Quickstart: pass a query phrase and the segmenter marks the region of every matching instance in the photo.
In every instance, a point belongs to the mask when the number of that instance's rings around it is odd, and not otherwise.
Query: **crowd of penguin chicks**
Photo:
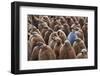
[[[88,58],[88,28],[88,17],[71,16],[56,16],[34,15],[29,15],[27,16],[28,20],[28,60],[47,60],[64,59],[77,59]]]

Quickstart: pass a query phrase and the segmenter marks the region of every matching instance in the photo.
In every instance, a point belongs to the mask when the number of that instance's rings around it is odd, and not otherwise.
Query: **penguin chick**
[[[77,54],[76,58],[80,58],[78,59],[83,58],[88,58],[87,51],[86,49],[82,49],[80,53]]]
[[[47,45],[43,46],[41,46],[41,48],[39,52],[39,56],[38,54],[39,57],[39,60],[52,60],[56,59],[56,56],[53,50]]]
[[[52,29],[47,29],[49,30],[45,33],[44,38],[45,43],[48,45],[49,37],[53,31]]]
[[[41,35],[40,31],[33,25],[31,29],[30,28],[30,33],[35,32],[36,32]]]
[[[33,33],[32,34],[29,39],[31,47],[31,50],[36,46],[37,42],[41,42],[45,43],[44,38],[43,40],[42,36],[35,32]]]
[[[62,39],[62,43],[64,43],[67,38],[65,34],[62,30],[58,30],[57,32],[58,36]]]
[[[60,54],[59,58],[62,59],[72,59],[76,58],[75,50],[73,49],[71,45],[69,40],[66,40],[64,44],[61,48],[60,50]]]
[[[57,37],[56,42],[54,46],[54,49],[53,49],[56,55],[56,59],[59,59],[60,48],[62,47],[62,41],[59,37],[58,39]]]
[[[38,42],[37,44],[33,49],[31,55],[31,60],[38,60],[38,55],[41,48],[42,45],[43,47],[44,43],[42,42]]]
[[[48,43],[51,43],[49,42],[55,39],[55,37],[59,37],[57,33],[58,32],[52,32],[49,37],[49,39]]]
[[[76,55],[81,52],[82,49],[86,49],[86,47],[84,43],[84,41],[79,38],[77,38],[73,44],[73,47],[76,53]]]

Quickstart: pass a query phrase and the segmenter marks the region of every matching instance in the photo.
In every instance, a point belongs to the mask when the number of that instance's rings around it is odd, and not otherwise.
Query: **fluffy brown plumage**
[[[69,41],[67,39],[62,47],[61,46],[59,58],[62,59],[72,59],[76,58],[75,50],[73,49]]]
[[[74,50],[75,48],[76,55],[81,52],[82,49],[86,49],[86,47],[84,43],[84,41],[79,38],[77,39],[76,40],[73,45]]]
[[[52,29],[48,29],[44,36],[44,40],[47,45],[48,45],[49,37],[51,34],[52,32],[53,34],[53,30]]]
[[[59,37],[56,39],[56,43],[55,43],[53,51],[54,51],[56,55],[56,59],[59,59],[60,48],[61,48],[63,44],[62,45],[62,41]]]
[[[76,58],[80,58],[78,59],[83,58],[88,58],[87,51],[86,49],[82,49],[80,53],[77,54]]]
[[[58,30],[57,32],[58,36],[62,39],[62,43],[64,43],[67,38],[65,34],[62,30]]]
[[[41,46],[46,45],[42,42],[38,42],[37,44],[33,49],[31,55],[31,60],[38,60],[39,50],[40,52]]]
[[[88,56],[86,52],[84,54],[84,51],[82,52],[83,49],[88,49],[88,26],[87,28],[88,24],[87,25],[88,21],[88,17],[69,16],[52,16],[48,15],[50,16],[42,15],[28,15],[28,20],[26,21],[28,21],[27,25],[28,25],[27,37],[28,43],[28,60],[44,60],[61,59],[68,59],[83,58],[87,58],[87,56]],[[71,33],[73,34],[71,35],[76,35],[75,36],[75,39],[74,36],[71,36],[70,37],[69,39],[69,34]],[[72,38],[73,42],[70,44]],[[69,40],[69,41],[67,40],[68,38]],[[73,33],[71,32],[75,32]]]
[[[44,38],[43,40],[42,36],[35,32],[33,33],[32,34],[29,39],[31,47],[31,50],[36,46],[38,42],[42,42],[45,43]]]
[[[52,49],[47,45],[43,46],[42,46],[39,52],[39,56],[38,54],[39,58],[39,60],[52,60],[56,59],[56,55],[55,54],[53,50],[52,52]]]

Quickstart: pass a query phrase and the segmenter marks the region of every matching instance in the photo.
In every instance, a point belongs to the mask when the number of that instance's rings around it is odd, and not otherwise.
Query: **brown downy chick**
[[[52,60],[56,59],[56,56],[53,50],[47,45],[43,46],[45,45],[41,46],[41,49],[40,49],[38,57],[39,57],[39,60]]]
[[[64,44],[61,48],[60,50],[60,54],[59,58],[62,59],[72,59],[76,58],[75,50],[73,49],[70,43],[70,41],[66,40]]]

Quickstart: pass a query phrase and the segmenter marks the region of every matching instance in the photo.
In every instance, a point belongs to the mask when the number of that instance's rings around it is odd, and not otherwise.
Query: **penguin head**
[[[71,46],[71,44],[69,40],[66,40],[64,44],[66,46]]]
[[[82,49],[81,51],[83,55],[86,55],[87,54],[87,50],[86,49]]]
[[[37,44],[36,42],[37,46],[41,46],[45,44],[42,42],[37,42]]]
[[[56,37],[56,41],[57,45],[61,45],[62,44],[62,40],[58,37]]]
[[[45,44],[44,44],[39,47],[43,50],[46,49],[47,45]]]
[[[75,41],[77,42],[81,42],[81,39],[80,38],[76,38]]]
[[[51,32],[52,37],[58,37],[58,36],[57,32],[53,32],[52,34]]]

